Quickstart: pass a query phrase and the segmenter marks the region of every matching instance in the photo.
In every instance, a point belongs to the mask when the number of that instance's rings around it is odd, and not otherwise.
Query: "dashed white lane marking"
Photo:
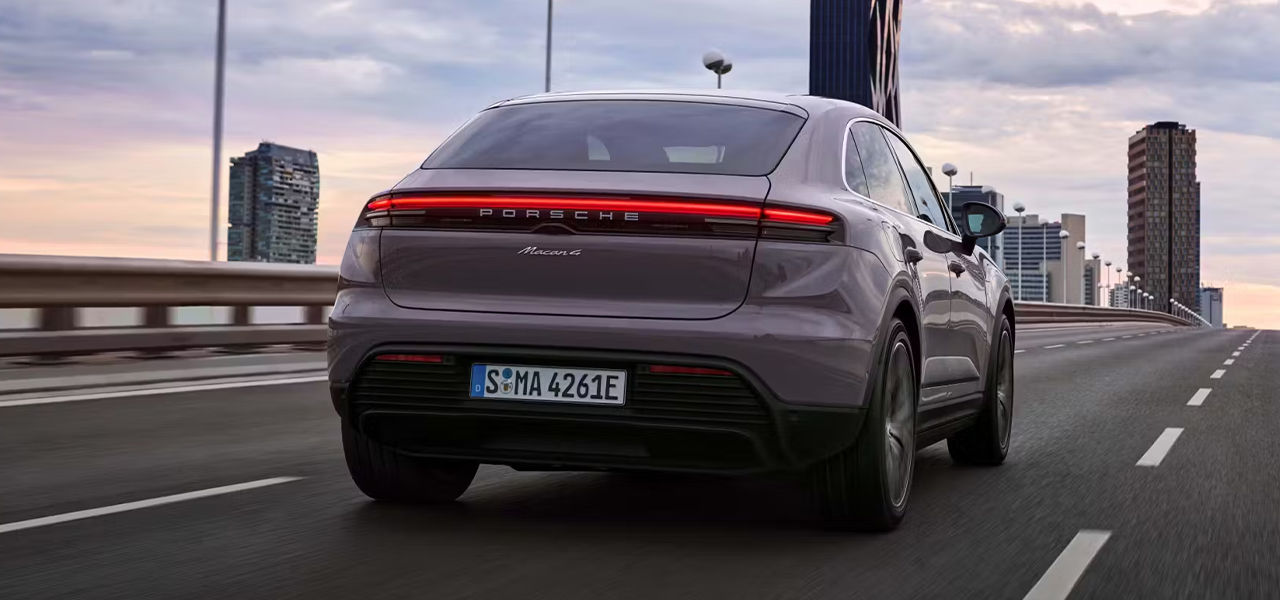
[[[201,498],[232,493],[289,482],[301,479],[300,477],[276,477],[271,478],[189,492],[125,503],[20,521],[0,525],[0,534],[27,529],[146,508]]]
[[[327,375],[276,379],[229,382],[166,387],[70,395],[38,397],[7,401],[0,401],[0,408],[104,399],[140,396],[146,396],[237,388],[327,381]]]
[[[1014,354],[1017,354],[1026,352],[1026,350],[1016,350],[1015,349]]]
[[[1076,344],[1088,344],[1095,343],[1091,340],[1085,340],[1081,341],[1077,341]]]
[[[1212,388],[1200,388],[1190,399],[1187,404],[1189,406],[1201,406],[1212,390]]]
[[[1136,466],[1145,467],[1155,467],[1159,465],[1168,453],[1177,439],[1184,430],[1181,428],[1166,428],[1142,457],[1137,461]]]
[[[1241,353],[1240,351],[1236,351],[1231,354],[1232,357],[1239,357]]]
[[[1211,379],[1221,379],[1227,370],[1224,369],[1218,369],[1213,372],[1210,376]]]
[[[1132,335],[1125,335],[1127,336],[1122,336],[1122,339],[1129,339],[1133,337]]]
[[[1023,600],[1061,600],[1067,597],[1089,564],[1095,557],[1111,535],[1111,531],[1089,530],[1080,530],[1026,596]]]
[[[1053,345],[1042,347],[1045,349],[1055,349],[1065,347],[1065,345],[1063,344],[1056,344],[1058,345]]]
[[[1234,364],[1234,359],[1226,359],[1223,364],[1229,366]]]
[[[1112,337],[1110,338],[1105,338],[1101,341],[1113,341],[1117,339],[1113,337]]]

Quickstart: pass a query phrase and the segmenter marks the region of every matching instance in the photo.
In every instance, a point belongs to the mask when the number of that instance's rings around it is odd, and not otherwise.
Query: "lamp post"
[[[1146,293],[1145,296],[1144,310],[1152,310],[1153,306],[1153,301],[1154,297],[1151,293]]]
[[[1095,277],[1097,277],[1093,284],[1092,288],[1095,292],[1097,296],[1095,299],[1095,305],[1100,305],[1101,297],[1102,278],[1100,272],[1095,272]],[[1097,252],[1093,252],[1091,255],[1091,259],[1095,261],[1099,261],[1101,255]]]
[[[1112,303],[1110,289],[1111,289],[1110,276],[1112,261],[1108,260],[1104,262],[1106,274],[1106,283],[1105,287],[1107,296],[1105,300],[1104,306],[1110,306]]]
[[[733,64],[730,59],[718,50],[711,50],[703,55],[702,59],[704,67],[716,73],[717,77],[717,89],[721,89],[722,85],[722,76],[731,71]]]
[[[1132,276],[1134,288],[1137,292],[1141,292],[1139,285],[1142,278],[1136,274]],[[1137,299],[1136,293],[1131,306],[1135,308],[1137,307]]]
[[[1042,277],[1042,301],[1049,302],[1048,279],[1047,239],[1047,231],[1049,223],[1045,221],[1042,228],[1042,252],[1040,264],[1043,272]]]
[[[942,165],[942,171],[944,175],[948,177],[948,184],[947,203],[948,209],[951,209],[954,191],[953,178],[958,172],[958,168],[953,164],[948,162]]]
[[[546,35],[545,50],[544,90],[544,92],[550,92],[551,72],[552,40],[553,0],[548,0],[547,5]]]
[[[1025,225],[1025,221],[1023,215],[1026,209],[1025,205],[1020,202],[1015,202],[1013,206],[1014,211],[1018,214],[1019,218],[1018,236],[1017,269],[1018,276],[1017,277],[1018,286],[1017,301],[1023,301],[1023,286],[1022,237],[1022,232]]]
[[[1062,304],[1068,304],[1066,296],[1069,266],[1069,251],[1066,247],[1066,241],[1070,236],[1070,232],[1065,229],[1060,229],[1059,236],[1062,248],[1061,251],[1063,265],[1062,272],[1063,270],[1062,283],[1063,291]]]
[[[216,41],[214,108],[213,130],[211,216],[210,243],[210,261],[217,261],[217,244],[219,229],[219,216],[221,157],[221,145],[223,113],[226,23],[226,0],[219,0]]]
[[[1086,284],[1085,279],[1086,271],[1084,262],[1086,256],[1085,252],[1086,245],[1082,240],[1076,243],[1076,248],[1080,251],[1082,271],[1082,275],[1080,281],[1080,286],[1081,296],[1080,300],[1082,305],[1085,305],[1086,289]]]
[[[1122,279],[1123,268],[1119,266],[1116,266],[1115,269],[1117,281],[1116,285],[1119,286]],[[1115,304],[1114,300],[1114,291],[1112,293],[1113,295],[1112,302],[1113,306]]]

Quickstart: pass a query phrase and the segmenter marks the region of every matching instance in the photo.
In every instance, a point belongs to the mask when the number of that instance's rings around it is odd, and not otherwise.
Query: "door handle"
[[[948,265],[948,269],[957,276],[961,275],[967,270],[960,262],[956,261],[951,261]]]
[[[903,250],[905,261],[909,264],[916,264],[923,260],[924,256],[922,252],[916,248],[912,247],[908,247]]]

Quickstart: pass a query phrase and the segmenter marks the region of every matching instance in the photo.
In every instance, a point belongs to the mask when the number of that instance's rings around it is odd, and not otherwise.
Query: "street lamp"
[[[1135,290],[1140,292],[1140,287],[1137,286],[1141,282],[1141,277],[1135,274],[1131,276],[1135,287]],[[1132,300],[1131,307],[1137,308],[1137,298],[1135,293],[1135,296]]]
[[[1068,279],[1067,274],[1069,270],[1069,252],[1065,249],[1066,241],[1070,236],[1070,232],[1065,229],[1060,229],[1059,236],[1060,240],[1063,247],[1061,252],[1063,264],[1063,274],[1062,278],[1063,282],[1063,295],[1062,299],[1064,304],[1068,303],[1066,297],[1067,283]]]
[[[1115,269],[1117,281],[1116,285],[1119,286],[1122,280],[1123,267],[1117,266],[1116,265]],[[1115,303],[1114,292],[1113,290],[1113,295],[1112,302],[1113,306]]]
[[[1149,293],[1146,293],[1145,296],[1144,310],[1150,310],[1154,307],[1152,305],[1153,295]]]
[[[731,60],[718,50],[711,50],[703,55],[702,60],[704,67],[717,74],[717,89],[721,89],[721,77],[731,71],[733,65]]]
[[[953,178],[958,172],[958,168],[953,164],[948,162],[942,165],[942,171],[944,175],[948,177],[948,190],[947,199],[948,209],[950,209],[952,205],[952,196],[954,192]]]
[[[210,261],[217,261],[217,244],[219,229],[219,215],[221,160],[221,144],[223,121],[226,23],[226,0],[218,0],[218,7],[215,68],[214,114],[213,125],[211,218],[210,241]]]
[[[1085,280],[1085,273],[1086,269],[1084,268],[1085,252],[1086,245],[1082,240],[1076,243],[1076,248],[1080,251],[1081,257],[1082,275],[1080,280],[1081,304],[1085,304],[1086,287]]]
[[[1101,292],[1100,290],[1102,285],[1101,278],[1097,278],[1099,279],[1094,282],[1093,288],[1099,297],[1095,299],[1095,304],[1100,305],[1101,296]],[[1093,252],[1091,255],[1092,260],[1097,261],[1099,260],[1101,255],[1097,252]],[[1095,277],[1097,274],[1095,272]]]
[[[551,72],[552,38],[553,0],[548,0],[547,5],[546,35],[545,50],[544,88],[544,92],[550,93]]]
[[[1022,242],[1022,232],[1025,225],[1025,221],[1023,215],[1026,209],[1025,205],[1020,202],[1015,202],[1013,208],[1019,217],[1018,238],[1017,269],[1018,275],[1017,279],[1018,283],[1018,291],[1017,298],[1019,302],[1023,300],[1023,281]]]
[[[1106,284],[1105,288],[1107,291],[1107,297],[1104,306],[1110,306],[1112,303],[1110,289],[1111,289],[1110,276],[1112,261],[1108,260],[1104,262],[1106,274]]]

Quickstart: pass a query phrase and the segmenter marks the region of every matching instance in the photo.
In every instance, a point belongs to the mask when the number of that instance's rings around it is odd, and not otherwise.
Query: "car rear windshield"
[[[428,169],[532,169],[687,173],[761,176],[774,170],[805,120],[789,112],[744,106],[681,101],[583,100],[510,105],[486,110],[434,152],[422,166]]]

